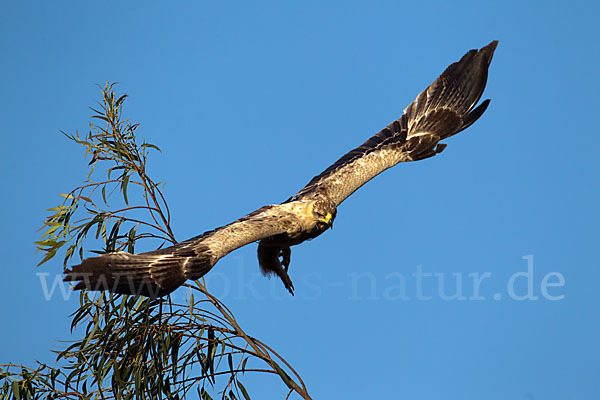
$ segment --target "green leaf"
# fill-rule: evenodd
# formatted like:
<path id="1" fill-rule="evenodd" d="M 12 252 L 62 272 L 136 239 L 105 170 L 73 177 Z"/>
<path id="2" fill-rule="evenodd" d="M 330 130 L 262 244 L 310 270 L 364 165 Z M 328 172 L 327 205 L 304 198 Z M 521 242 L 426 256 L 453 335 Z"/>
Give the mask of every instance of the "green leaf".
<path id="1" fill-rule="evenodd" d="M 38 267 L 40 266 L 54 257 L 56 253 L 56 250 L 49 250 L 44 257 L 41 262 L 37 264 L 37 268 Z"/>
<path id="2" fill-rule="evenodd" d="M 116 107 L 120 107 L 123 102 L 128 96 L 127 94 L 124 94 L 119 97 L 120 98 L 116 101 L 115 106 Z"/>
<path id="3" fill-rule="evenodd" d="M 102 197 L 104 202 L 106 206 L 108 206 L 106 194 L 106 185 L 103 185 L 101 191 Z"/>
<path id="4" fill-rule="evenodd" d="M 203 386 L 199 391 L 200 398 L 203 400 L 212 400 L 212 398 L 205 390 Z"/>
<path id="5" fill-rule="evenodd" d="M 142 148 L 150 148 L 160 151 L 158 152 L 162 152 L 162 150 L 157 146 L 149 143 L 145 143 L 140 146 Z"/>
<path id="6" fill-rule="evenodd" d="M 135 240 L 136 236 L 136 231 L 135 227 L 132 227 L 128 233 L 127 242 L 127 251 L 130 253 L 134 253 Z"/>
<path id="7" fill-rule="evenodd" d="M 127 194 L 127 189 L 129 181 L 129 175 L 124 174 L 121 185 L 123 196 L 125 202 L 128 207 L 129 205 Z"/>
<path id="8" fill-rule="evenodd" d="M 250 400 L 250 397 L 247 391 L 243 385 L 240 381 L 237 381 L 237 384 L 239 388 L 242 393 L 242 394 L 246 400 Z"/>
<path id="9" fill-rule="evenodd" d="M 107 119 L 105 116 L 101 115 L 95 115 L 90 118 L 92 118 L 99 119 L 104 121 L 108 123 L 109 123 L 108 117 Z"/>
<path id="10" fill-rule="evenodd" d="M 17 399 L 20 398 L 20 390 L 19 385 L 17 381 L 13 381 L 12 386 L 13 398 Z"/>
<path id="11" fill-rule="evenodd" d="M 276 362 L 272 361 L 272 365 L 276 372 L 277 372 L 289 389 L 293 389 L 293 382 L 289 376 Z"/>
<path id="12" fill-rule="evenodd" d="M 213 380 L 213 383 L 215 383 L 214 358 L 216 351 L 217 347 L 215 341 L 215 336 L 214 329 L 211 325 L 208 329 L 208 340 L 207 359 L 207 363 L 210 370 L 211 376 Z"/>

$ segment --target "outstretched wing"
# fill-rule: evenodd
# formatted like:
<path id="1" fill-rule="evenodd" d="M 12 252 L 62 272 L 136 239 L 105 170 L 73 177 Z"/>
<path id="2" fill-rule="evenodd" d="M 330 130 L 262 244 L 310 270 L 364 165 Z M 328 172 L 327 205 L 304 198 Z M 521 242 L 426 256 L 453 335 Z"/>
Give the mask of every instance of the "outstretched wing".
<path id="1" fill-rule="evenodd" d="M 168 294 L 180 286 L 188 279 L 198 279 L 209 271 L 221 257 L 238 248 L 261 239 L 284 233 L 297 232 L 300 228 L 300 216 L 295 213 L 295 204 L 266 206 L 226 226 L 213 230 L 170 247 L 145 253 L 133 254 L 122 252 L 108 254 L 83 260 L 81 264 L 73 266 L 71 270 L 66 270 L 65 281 L 76 281 L 75 289 L 100 290 L 108 290 L 115 293 L 130 294 L 140 294 L 154 298 Z"/>
<path id="2" fill-rule="evenodd" d="M 485 88 L 490 63 L 498 42 L 494 41 L 479 50 L 472 50 L 465 54 L 461 60 L 451 65 L 405 109 L 402 116 L 360 146 L 350 151 L 319 175 L 315 177 L 299 192 L 289 200 L 326 196 L 337 205 L 341 203 L 356 190 L 378 174 L 400 162 L 413 161 L 429 158 L 442 151 L 446 145 L 439 142 L 467 128 L 481 116 L 489 104 L 488 99 L 475 108 Z"/>

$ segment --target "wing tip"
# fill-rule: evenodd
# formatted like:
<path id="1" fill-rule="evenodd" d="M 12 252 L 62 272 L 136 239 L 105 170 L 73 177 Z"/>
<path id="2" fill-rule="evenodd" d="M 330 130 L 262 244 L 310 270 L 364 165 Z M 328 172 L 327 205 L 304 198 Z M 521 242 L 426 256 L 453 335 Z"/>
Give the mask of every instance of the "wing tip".
<path id="1" fill-rule="evenodd" d="M 65 275 L 62 281 L 73 283 L 73 290 L 100 291 L 107 291 L 118 294 L 141 295 L 151 298 L 158 298 L 170 293 L 182 284 L 186 279 L 176 273 L 171 265 L 154 273 L 150 264 L 142 268 L 130 264 L 136 255 L 125 253 L 109 253 L 101 256 L 84 259 L 81 263 L 63 271 Z"/>
<path id="2" fill-rule="evenodd" d="M 492 42 L 478 50 L 478 52 L 484 55 L 487 62 L 488 66 L 490 65 L 495 51 L 499 42 L 498 40 L 493 40 Z"/>

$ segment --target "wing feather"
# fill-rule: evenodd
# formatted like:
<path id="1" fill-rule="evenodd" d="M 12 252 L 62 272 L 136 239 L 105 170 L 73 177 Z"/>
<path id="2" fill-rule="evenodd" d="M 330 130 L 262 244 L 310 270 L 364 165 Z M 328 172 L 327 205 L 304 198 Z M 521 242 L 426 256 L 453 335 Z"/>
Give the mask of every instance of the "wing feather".
<path id="1" fill-rule="evenodd" d="M 338 205 L 360 187 L 378 174 L 400 162 L 413 161 L 431 157 L 443 150 L 447 146 L 439 142 L 467 128 L 481 116 L 489 104 L 489 100 L 485 100 L 478 107 L 474 108 L 482 96 L 487 81 L 488 69 L 498 42 L 494 41 L 479 50 L 470 50 L 457 62 L 452 64 L 404 110 L 404 114 L 398 119 L 356 148 L 347 153 L 320 174 L 314 177 L 302 190 L 287 201 L 325 196 Z"/>

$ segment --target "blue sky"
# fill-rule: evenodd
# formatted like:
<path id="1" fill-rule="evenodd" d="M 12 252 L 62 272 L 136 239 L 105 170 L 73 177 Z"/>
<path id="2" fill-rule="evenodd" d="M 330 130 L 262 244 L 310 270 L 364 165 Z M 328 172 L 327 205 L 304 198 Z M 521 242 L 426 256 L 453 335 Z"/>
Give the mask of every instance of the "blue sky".
<path id="1" fill-rule="evenodd" d="M 279 281 L 260 278 L 253 244 L 222 259 L 207 277 L 210 287 L 231 307 L 246 330 L 273 346 L 298 369 L 314 398 L 503 399 L 587 399 L 600 398 L 598 288 L 600 274 L 596 251 L 599 195 L 596 140 L 599 79 L 598 6 L 587 2 L 392 2 L 179 2 L 40 2 L 4 2 L 0 7 L 1 134 L 3 267 L 0 345 L 1 362 L 49 361 L 60 340 L 68 339 L 69 315 L 77 306 L 76 296 L 66 301 L 58 293 L 46 301 L 37 272 L 61 273 L 60 259 L 38 268 L 33 244 L 47 208 L 57 205 L 58 195 L 83 181 L 87 165 L 78 146 L 66 141 L 59 130 L 85 132 L 100 82 L 119 81 L 118 90 L 129 94 L 126 115 L 142 124 L 138 133 L 164 150 L 151 160 L 154 177 L 167 182 L 165 193 L 172 209 L 175 234 L 179 241 L 229 222 L 265 204 L 282 202 L 344 153 L 397 118 L 418 93 L 468 50 L 499 40 L 484 97 L 493 99 L 487 112 L 471 129 L 451 139 L 445 153 L 426 161 L 397 166 L 370 182 L 340 206 L 333 231 L 293 249 L 291 272 L 298 294 L 290 298 Z M 276 380 L 248 378 L 247 387 L 259 398 L 285 398 L 285 391 Z M 456 281 L 461 283 L 464 300 L 443 297 L 456 292 Z M 527 293 L 529 281 L 536 299 L 517 300 Z M 482 279 L 478 296 L 474 293 L 473 279 Z"/>

